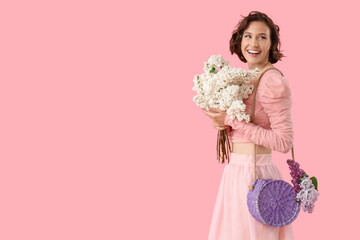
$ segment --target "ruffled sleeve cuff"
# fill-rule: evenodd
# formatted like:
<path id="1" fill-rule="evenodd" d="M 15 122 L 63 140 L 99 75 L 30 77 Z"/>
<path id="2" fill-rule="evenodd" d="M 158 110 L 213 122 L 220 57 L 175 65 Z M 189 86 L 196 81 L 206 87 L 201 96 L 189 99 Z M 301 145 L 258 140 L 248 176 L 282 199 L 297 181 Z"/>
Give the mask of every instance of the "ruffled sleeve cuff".
<path id="1" fill-rule="evenodd" d="M 231 119 L 230 115 L 226 115 L 225 119 L 224 124 L 230 126 L 235 129 L 240 130 L 245 126 L 246 122 L 244 121 L 239 121 L 236 119 Z"/>
<path id="2" fill-rule="evenodd" d="M 232 121 L 230 120 L 232 120 L 228 114 L 227 114 L 225 118 L 224 124 L 230 126 L 232 126 Z"/>

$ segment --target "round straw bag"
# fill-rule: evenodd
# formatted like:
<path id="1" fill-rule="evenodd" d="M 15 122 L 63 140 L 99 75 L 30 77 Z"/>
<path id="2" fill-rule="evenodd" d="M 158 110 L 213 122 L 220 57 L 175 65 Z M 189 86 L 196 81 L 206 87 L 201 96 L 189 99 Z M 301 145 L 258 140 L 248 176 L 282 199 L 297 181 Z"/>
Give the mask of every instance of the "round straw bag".
<path id="1" fill-rule="evenodd" d="M 250 188 L 247 197 L 247 203 L 249 211 L 256 220 L 271 227 L 282 227 L 288 225 L 296 219 L 300 210 L 300 202 L 296 202 L 296 194 L 294 188 L 288 183 L 282 180 L 270 179 L 257 179 L 256 174 L 256 146 L 254 143 L 254 152 L 253 156 L 254 162 L 254 183 L 248 187 Z M 255 106 L 256 93 L 257 87 L 263 74 L 270 69 L 268 69 L 262 73 L 255 87 L 252 105 L 251 119 L 253 119 Z M 294 160 L 294 151 L 292 146 L 292 157 Z M 283 75 L 279 69 L 271 68 L 277 70 Z"/>

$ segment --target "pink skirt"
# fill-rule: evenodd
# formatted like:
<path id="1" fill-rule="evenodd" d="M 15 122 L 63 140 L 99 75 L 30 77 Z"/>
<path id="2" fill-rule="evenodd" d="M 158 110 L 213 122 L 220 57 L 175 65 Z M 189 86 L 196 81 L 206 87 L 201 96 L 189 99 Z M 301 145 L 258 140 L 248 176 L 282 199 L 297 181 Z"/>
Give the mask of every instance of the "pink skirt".
<path id="1" fill-rule="evenodd" d="M 252 155 L 231 153 L 230 158 L 230 163 L 225 165 L 218 192 L 209 231 L 208 240 L 293 240 L 293 232 L 291 224 L 280 228 L 270 227 L 259 222 L 253 218 L 248 209 L 247 204 L 247 197 L 248 187 L 254 180 L 254 164 Z M 278 168 L 272 160 L 272 154 L 256 154 L 256 160 L 257 170 L 256 174 L 259 179 L 279 179 L 284 180 Z"/>

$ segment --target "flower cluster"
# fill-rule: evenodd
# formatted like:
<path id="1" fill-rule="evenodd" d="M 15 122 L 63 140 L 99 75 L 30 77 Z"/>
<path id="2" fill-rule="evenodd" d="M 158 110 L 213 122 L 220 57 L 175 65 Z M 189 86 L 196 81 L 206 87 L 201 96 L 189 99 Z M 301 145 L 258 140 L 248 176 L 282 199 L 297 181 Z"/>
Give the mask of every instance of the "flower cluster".
<path id="1" fill-rule="evenodd" d="M 313 177 L 309 179 L 307 174 L 306 174 L 304 170 L 300 169 L 299 163 L 298 163 L 293 160 L 289 159 L 287 162 L 291 171 L 290 175 L 292 176 L 292 182 L 294 186 L 295 193 L 297 194 L 296 199 L 297 197 L 297 201 L 301 202 L 304 213 L 305 212 L 313 213 L 314 204 L 317 199 L 318 195 L 319 197 L 319 193 L 317 190 L 317 178 Z"/>
<path id="2" fill-rule="evenodd" d="M 197 95 L 192 99 L 196 104 L 202 108 L 208 110 L 211 108 L 217 108 L 224 111 L 233 119 L 236 117 L 239 121 L 243 120 L 250 121 L 250 116 L 245 112 L 246 106 L 242 100 L 248 98 L 248 95 L 253 92 L 254 86 L 249 85 L 250 80 L 256 76 L 260 72 L 257 68 L 254 70 L 245 71 L 240 68 L 234 68 L 230 66 L 228 61 L 227 61 L 220 55 L 214 55 L 209 58 L 208 62 L 204 63 L 203 73 L 199 75 L 195 75 L 193 80 L 194 84 L 193 90 L 197 91 Z"/>
<path id="3" fill-rule="evenodd" d="M 296 193 L 300 192 L 300 186 L 299 184 L 303 175 L 306 174 L 304 170 L 300 169 L 300 167 L 299 163 L 298 163 L 293 160 L 289 159 L 287 162 L 291 171 L 290 174 L 292 178 L 291 182 L 293 183 L 294 187 Z"/>

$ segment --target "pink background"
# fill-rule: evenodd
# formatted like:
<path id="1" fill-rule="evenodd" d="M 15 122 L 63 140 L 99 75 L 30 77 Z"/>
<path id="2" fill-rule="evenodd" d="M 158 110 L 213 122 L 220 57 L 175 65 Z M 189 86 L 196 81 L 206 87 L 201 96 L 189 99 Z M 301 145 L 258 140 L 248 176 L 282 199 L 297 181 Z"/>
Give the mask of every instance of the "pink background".
<path id="1" fill-rule="evenodd" d="M 313 215 L 302 212 L 293 224 L 296 239 L 355 239 L 357 232 L 357 217 L 359 213 L 355 177 L 359 175 L 358 139 L 359 109 L 359 15 L 356 1 L 224 1 L 138 1 L 123 3 L 118 1 L 20 1 L 1 1 L 0 8 L 0 129 L 0 239 L 167 239 L 206 239 L 218 188 L 224 165 L 218 163 L 215 155 L 216 131 L 209 120 L 192 101 L 193 75 L 202 71 L 203 63 L 212 54 L 222 54 L 234 66 L 248 68 L 235 56 L 231 56 L 228 47 L 229 38 L 241 15 L 246 15 L 252 10 L 265 11 L 280 27 L 282 49 L 287 57 L 275 65 L 285 74 L 292 88 L 296 159 L 309 174 L 318 177 L 320 195 Z M 290 176 L 286 161 L 290 154 L 274 153 L 273 159 L 289 182 Z"/>

